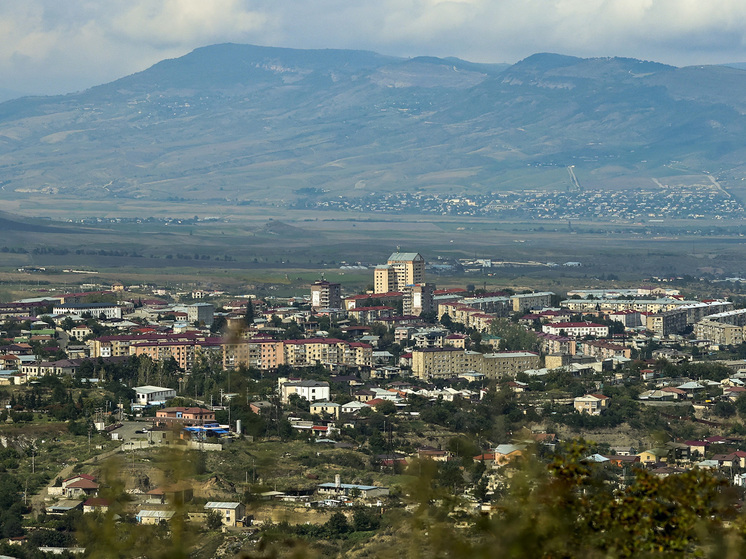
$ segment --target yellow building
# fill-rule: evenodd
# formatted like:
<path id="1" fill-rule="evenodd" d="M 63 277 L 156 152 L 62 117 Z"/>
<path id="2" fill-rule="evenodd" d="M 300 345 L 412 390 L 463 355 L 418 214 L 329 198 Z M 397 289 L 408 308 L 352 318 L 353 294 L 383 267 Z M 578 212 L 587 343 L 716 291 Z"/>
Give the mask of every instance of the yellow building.
<path id="1" fill-rule="evenodd" d="M 422 379 L 456 377 L 469 372 L 483 373 L 487 378 L 497 379 L 507 376 L 512 377 L 516 374 L 525 370 L 538 368 L 540 361 L 539 355 L 531 352 L 520 351 L 512 352 L 502 352 L 487 354 L 451 347 L 431 348 L 415 349 L 412 353 L 412 371 L 414 375 Z"/>
<path id="2" fill-rule="evenodd" d="M 374 293 L 385 293 L 394 291 L 403 292 L 406 286 L 411 285 L 424 283 L 425 277 L 425 259 L 418 253 L 410 253 L 394 252 L 389 258 L 386 265 L 376 266 L 374 273 Z"/>

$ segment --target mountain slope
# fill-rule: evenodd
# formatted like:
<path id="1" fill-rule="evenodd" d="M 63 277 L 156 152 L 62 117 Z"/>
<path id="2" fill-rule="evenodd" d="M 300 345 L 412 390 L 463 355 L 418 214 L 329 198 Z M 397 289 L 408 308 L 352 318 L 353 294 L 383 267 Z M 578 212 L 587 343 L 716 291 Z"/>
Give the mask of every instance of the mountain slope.
<path id="1" fill-rule="evenodd" d="M 744 173 L 742 139 L 746 133 L 746 71 L 720 66 L 677 68 L 651 62 L 618 58 L 582 59 L 552 54 L 536 54 L 510 67 L 427 57 L 400 59 L 362 51 L 308 51 L 227 44 L 202 48 L 178 59 L 162 61 L 146 71 L 73 95 L 18 99 L 0 104 L 0 162 L 4 197 L 34 197 L 40 192 L 62 196 L 106 200 L 121 198 L 242 203 L 261 201 L 292 205 L 302 189 L 317 188 L 321 196 L 354 195 L 374 191 L 488 192 L 507 188 L 544 186 L 546 168 L 580 165 L 598 177 L 669 172 L 671 162 L 688 169 Z"/>

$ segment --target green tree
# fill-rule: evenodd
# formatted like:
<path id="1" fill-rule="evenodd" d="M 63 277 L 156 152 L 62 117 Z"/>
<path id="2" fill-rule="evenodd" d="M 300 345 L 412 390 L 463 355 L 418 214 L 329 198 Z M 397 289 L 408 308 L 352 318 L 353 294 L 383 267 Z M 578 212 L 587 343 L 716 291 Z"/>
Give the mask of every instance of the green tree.
<path id="1" fill-rule="evenodd" d="M 351 531 L 351 528 L 345 515 L 341 512 L 334 512 L 325 525 L 325 529 L 331 538 L 336 538 L 343 536 Z"/>
<path id="2" fill-rule="evenodd" d="M 244 322 L 247 327 L 249 327 L 253 325 L 255 317 L 254 311 L 254 307 L 250 298 L 247 302 L 245 315 L 244 316 Z"/>
<path id="3" fill-rule="evenodd" d="M 206 525 L 209 530 L 216 530 L 222 528 L 222 515 L 217 510 L 212 510 L 207 513 L 206 520 Z"/>
<path id="4" fill-rule="evenodd" d="M 376 530 L 380 524 L 380 516 L 370 508 L 366 507 L 356 507 L 353 513 L 353 527 L 355 531 L 367 531 Z"/>

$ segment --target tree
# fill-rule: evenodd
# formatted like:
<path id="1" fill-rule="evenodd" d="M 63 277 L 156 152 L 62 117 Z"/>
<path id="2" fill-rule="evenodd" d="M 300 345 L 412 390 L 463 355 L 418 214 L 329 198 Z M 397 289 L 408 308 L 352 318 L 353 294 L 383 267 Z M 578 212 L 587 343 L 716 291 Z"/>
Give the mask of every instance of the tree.
<path id="1" fill-rule="evenodd" d="M 339 537 L 344 535 L 351 531 L 351 529 L 346 517 L 342 512 L 336 511 L 325 524 L 325 528 L 328 534 L 332 537 Z"/>
<path id="2" fill-rule="evenodd" d="M 736 408 L 739 414 L 744 418 L 746 418 L 746 394 L 742 394 L 742 395 L 738 397 L 735 403 Z"/>
<path id="3" fill-rule="evenodd" d="M 377 529 L 380 524 L 380 516 L 373 511 L 372 509 L 364 507 L 356 507 L 353 513 L 353 526 L 355 531 L 369 531 Z"/>
<path id="4" fill-rule="evenodd" d="M 249 327 L 253 325 L 255 317 L 254 312 L 253 302 L 249 299 L 247 302 L 245 315 L 244 316 L 244 320 L 245 324 Z"/>
<path id="5" fill-rule="evenodd" d="M 736 412 L 736 407 L 732 402 L 723 400 L 716 403 L 713 408 L 713 413 L 719 417 L 728 418 L 733 416 Z"/>
<path id="6" fill-rule="evenodd" d="M 390 415 L 396 412 L 396 406 L 391 400 L 386 400 L 377 406 L 377 412 L 381 413 L 384 415 Z"/>
<path id="7" fill-rule="evenodd" d="M 206 525 L 209 530 L 216 530 L 221 528 L 223 523 L 222 520 L 222 515 L 216 510 L 212 510 L 207 513 L 206 520 Z"/>

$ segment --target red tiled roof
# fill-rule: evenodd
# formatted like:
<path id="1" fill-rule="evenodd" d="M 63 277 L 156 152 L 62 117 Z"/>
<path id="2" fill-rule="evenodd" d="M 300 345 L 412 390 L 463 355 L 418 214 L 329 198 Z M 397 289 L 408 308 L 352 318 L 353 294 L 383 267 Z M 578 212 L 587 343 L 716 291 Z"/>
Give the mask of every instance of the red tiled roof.
<path id="1" fill-rule="evenodd" d="M 67 484 L 66 488 L 94 489 L 99 489 L 99 484 L 93 481 L 86 479 L 82 479 L 68 484 Z"/>
<path id="2" fill-rule="evenodd" d="M 64 480 L 66 482 L 73 479 L 79 479 L 77 478 L 86 479 L 91 481 L 95 481 L 96 478 L 94 476 L 87 474 L 78 474 L 73 476 L 72 476 Z"/>

